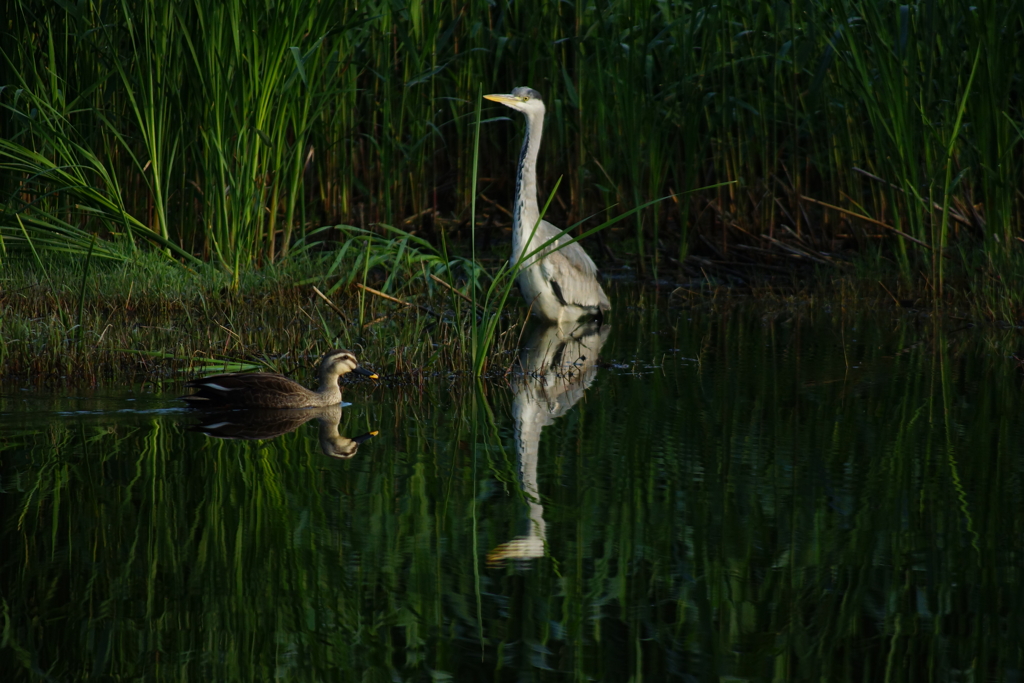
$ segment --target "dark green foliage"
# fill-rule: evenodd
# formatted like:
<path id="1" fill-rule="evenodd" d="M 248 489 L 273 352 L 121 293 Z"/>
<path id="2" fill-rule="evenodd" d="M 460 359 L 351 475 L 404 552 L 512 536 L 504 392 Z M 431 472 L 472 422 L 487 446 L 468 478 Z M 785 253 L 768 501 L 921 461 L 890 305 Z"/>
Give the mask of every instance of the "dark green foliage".
<path id="1" fill-rule="evenodd" d="M 476 190 L 493 206 L 510 204 L 517 137 L 503 110 L 484 109 L 503 120 L 483 127 L 479 188 L 471 187 L 474 98 L 528 84 L 541 90 L 550 109 L 540 178 L 544 189 L 565 178 L 552 218 L 565 225 L 586 217 L 607 217 L 665 195 L 734 180 L 735 184 L 679 197 L 637 213 L 616 230 L 617 250 L 647 266 L 674 266 L 694 249 L 715 260 L 748 258 L 737 247 L 777 250 L 776 239 L 821 253 L 858 252 L 868 259 L 895 259 L 903 286 L 942 297 L 951 273 L 974 273 L 975 263 L 997 273 L 1019 260 L 1024 219 L 1021 72 L 1024 55 L 1024 7 L 1021 3 L 940 1 L 915 3 L 839 0 L 708 2 L 413 2 L 259 3 L 151 2 L 46 3 L 26 1 L 5 4 L 0 126 L 0 237 L 5 251 L 27 243 L 85 253 L 89 233 L 149 240 L 181 259 L 193 253 L 233 273 L 280 258 L 311 228 L 340 222 L 406 224 L 436 238 L 437 228 L 464 224 Z"/>

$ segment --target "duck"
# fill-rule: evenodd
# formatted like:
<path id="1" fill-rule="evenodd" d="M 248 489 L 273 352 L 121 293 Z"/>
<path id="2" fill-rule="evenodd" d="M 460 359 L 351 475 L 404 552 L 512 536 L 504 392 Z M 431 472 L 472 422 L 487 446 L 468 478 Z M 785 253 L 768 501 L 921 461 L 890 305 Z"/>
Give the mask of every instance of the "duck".
<path id="1" fill-rule="evenodd" d="M 541 218 L 537 195 L 536 167 L 541 141 L 546 108 L 540 93 L 530 87 L 516 87 L 508 94 L 484 94 L 485 99 L 499 103 L 524 114 L 527 124 L 517 170 L 515 199 L 513 207 L 512 250 L 509 267 L 520 264 L 517 284 L 532 313 L 550 324 L 561 325 L 582 319 L 602 321 L 611 308 L 611 304 L 599 281 L 596 264 L 578 242 L 573 242 L 567 233 Z M 552 242 L 537 254 L 532 253 L 548 242 Z"/>
<path id="2" fill-rule="evenodd" d="M 353 352 L 339 349 L 329 351 L 323 355 L 319 367 L 320 383 L 318 391 L 312 391 L 281 374 L 260 372 L 256 373 L 228 373 L 215 375 L 190 381 L 185 384 L 186 388 L 194 389 L 195 393 L 180 397 L 192 406 L 205 409 L 219 408 L 289 409 L 333 406 L 341 403 L 342 397 L 338 379 L 349 372 L 376 380 L 378 375 L 360 367 Z"/>

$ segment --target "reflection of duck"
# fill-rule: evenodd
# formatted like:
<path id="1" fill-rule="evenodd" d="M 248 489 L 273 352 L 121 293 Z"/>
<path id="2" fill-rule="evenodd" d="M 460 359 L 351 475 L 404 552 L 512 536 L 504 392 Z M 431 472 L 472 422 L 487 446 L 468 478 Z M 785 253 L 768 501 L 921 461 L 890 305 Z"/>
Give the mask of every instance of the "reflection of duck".
<path id="1" fill-rule="evenodd" d="M 332 350 L 323 355 L 319 366 L 320 384 L 318 391 L 311 391 L 282 375 L 274 373 L 226 373 L 198 379 L 186 383 L 186 387 L 195 389 L 196 393 L 181 398 L 198 407 L 281 409 L 327 406 L 341 404 L 341 392 L 338 381 L 341 376 L 351 372 L 373 378 L 378 377 L 374 373 L 360 368 L 354 354 L 346 350 Z"/>
<path id="2" fill-rule="evenodd" d="M 488 554 L 488 562 L 494 565 L 510 559 L 531 559 L 543 556 L 546 537 L 546 527 L 543 517 L 543 506 L 540 501 L 537 474 L 539 444 L 542 430 L 563 415 L 577 403 L 596 376 L 598 355 L 610 331 L 610 326 L 589 323 L 575 328 L 552 326 L 537 329 L 523 350 L 520 361 L 525 377 L 514 385 L 513 420 L 522 487 L 529 501 L 529 519 L 527 533 L 497 547 Z"/>
<path id="3" fill-rule="evenodd" d="M 352 438 L 340 436 L 338 429 L 342 413 L 342 406 L 336 405 L 327 407 L 275 410 L 225 410 L 205 413 L 203 423 L 189 428 L 215 438 L 251 440 L 262 440 L 271 439 L 294 430 L 315 417 L 319 423 L 319 441 L 322 452 L 328 456 L 345 459 L 354 456 L 362 443 L 377 435 L 377 430 Z"/>

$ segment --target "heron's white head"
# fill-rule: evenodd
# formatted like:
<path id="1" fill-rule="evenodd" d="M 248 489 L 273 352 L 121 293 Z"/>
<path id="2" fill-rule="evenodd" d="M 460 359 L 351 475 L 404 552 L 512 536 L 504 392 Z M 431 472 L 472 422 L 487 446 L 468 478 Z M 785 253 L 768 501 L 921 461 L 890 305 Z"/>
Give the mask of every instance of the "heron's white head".
<path id="1" fill-rule="evenodd" d="M 509 94 L 495 94 L 483 95 L 486 100 L 498 102 L 523 113 L 529 117 L 537 115 L 544 117 L 545 107 L 541 95 L 538 91 L 528 87 L 517 87 Z"/>

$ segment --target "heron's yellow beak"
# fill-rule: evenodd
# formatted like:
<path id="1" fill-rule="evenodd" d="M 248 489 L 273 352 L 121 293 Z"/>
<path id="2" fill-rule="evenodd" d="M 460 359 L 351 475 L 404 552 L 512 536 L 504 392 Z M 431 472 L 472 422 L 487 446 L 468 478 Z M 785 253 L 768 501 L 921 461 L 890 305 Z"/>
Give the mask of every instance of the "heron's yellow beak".
<path id="1" fill-rule="evenodd" d="M 498 102 L 504 104 L 514 103 L 519 101 L 519 98 L 509 94 L 490 94 L 482 96 L 488 100 Z"/>

